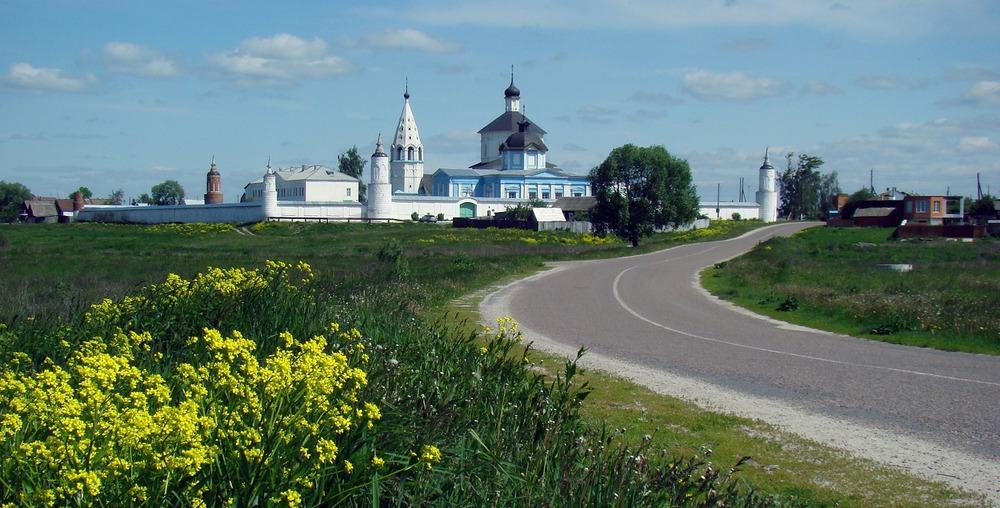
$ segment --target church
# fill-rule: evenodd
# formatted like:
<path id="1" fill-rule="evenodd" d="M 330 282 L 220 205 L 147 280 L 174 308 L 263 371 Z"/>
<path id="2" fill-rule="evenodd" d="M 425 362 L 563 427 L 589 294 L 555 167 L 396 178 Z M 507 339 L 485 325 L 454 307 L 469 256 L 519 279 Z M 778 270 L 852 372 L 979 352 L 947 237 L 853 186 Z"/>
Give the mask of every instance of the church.
<path id="1" fill-rule="evenodd" d="M 387 154 L 380 135 L 372 158 L 367 218 L 404 218 L 411 215 L 410 209 L 421 215 L 441 213 L 449 217 L 480 216 L 503 210 L 506 206 L 533 200 L 551 201 L 563 197 L 583 197 L 591 195 L 588 175 L 563 170 L 548 159 L 548 149 L 543 138 L 545 131 L 524 116 L 520 101 L 520 90 L 515 86 L 512 72 L 510 84 L 504 92 L 504 111 L 480 130 L 480 160 L 466 168 L 440 168 L 430 174 L 425 174 L 424 161 L 425 152 L 410 102 L 408 87 L 404 93 L 404 102 L 392 143 Z"/>

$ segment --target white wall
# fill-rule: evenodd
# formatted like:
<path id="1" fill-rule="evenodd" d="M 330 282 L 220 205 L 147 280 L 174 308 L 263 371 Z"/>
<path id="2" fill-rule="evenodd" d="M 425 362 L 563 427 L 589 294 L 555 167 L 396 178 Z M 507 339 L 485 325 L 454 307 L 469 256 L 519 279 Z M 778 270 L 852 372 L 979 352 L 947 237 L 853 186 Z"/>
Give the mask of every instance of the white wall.
<path id="1" fill-rule="evenodd" d="M 263 217 L 262 202 L 253 203 L 230 203 L 215 205 L 139 206 L 120 206 L 88 205 L 78 211 L 74 220 L 84 222 L 107 222 L 149 224 L 168 223 L 242 223 L 259 221 Z"/>

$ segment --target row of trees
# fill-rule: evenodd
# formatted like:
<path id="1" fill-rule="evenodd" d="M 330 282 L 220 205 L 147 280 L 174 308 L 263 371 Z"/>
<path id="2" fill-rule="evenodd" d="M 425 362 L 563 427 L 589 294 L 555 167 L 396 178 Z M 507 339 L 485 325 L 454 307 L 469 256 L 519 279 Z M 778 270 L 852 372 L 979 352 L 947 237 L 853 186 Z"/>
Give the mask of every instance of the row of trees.
<path id="1" fill-rule="evenodd" d="M 0 222 L 12 222 L 18 219 L 24 202 L 33 199 L 34 196 L 28 187 L 18 182 L 8 182 L 0 179 Z M 176 180 L 167 180 L 152 187 L 150 194 L 143 193 L 135 202 L 157 205 L 165 205 L 180 204 L 185 196 L 183 188 Z M 111 192 L 106 199 L 111 203 L 120 205 L 125 203 L 124 191 L 120 188 Z M 83 185 L 66 198 L 72 198 L 79 191 L 85 200 L 93 198 L 93 191 Z"/>

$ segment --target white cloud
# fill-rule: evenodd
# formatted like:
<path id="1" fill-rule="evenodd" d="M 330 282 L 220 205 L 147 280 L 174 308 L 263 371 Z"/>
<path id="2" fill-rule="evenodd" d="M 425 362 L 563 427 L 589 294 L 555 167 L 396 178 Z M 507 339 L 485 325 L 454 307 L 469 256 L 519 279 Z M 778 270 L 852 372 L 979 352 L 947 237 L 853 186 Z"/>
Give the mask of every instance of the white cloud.
<path id="1" fill-rule="evenodd" d="M 616 113 L 614 110 L 600 106 L 587 104 L 580 107 L 577 111 L 577 116 L 580 121 L 593 123 L 606 124 L 611 122 L 612 118 Z"/>
<path id="2" fill-rule="evenodd" d="M 673 97 L 668 94 L 636 91 L 626 100 L 643 104 L 649 104 L 663 106 L 677 105 L 684 102 L 681 100 Z"/>
<path id="3" fill-rule="evenodd" d="M 682 82 L 682 90 L 686 93 L 700 99 L 708 101 L 737 102 L 747 102 L 759 99 L 782 95 L 792 86 L 786 81 L 754 76 L 741 72 L 717 73 L 702 69 L 696 69 L 685 73 Z"/>
<path id="4" fill-rule="evenodd" d="M 82 76 L 71 75 L 59 69 L 52 68 L 36 67 L 26 63 L 16 63 L 11 65 L 8 71 L 3 77 L 3 81 L 6 87 L 18 91 L 41 92 L 85 92 L 96 88 L 98 81 L 94 75 L 89 73 Z"/>
<path id="5" fill-rule="evenodd" d="M 826 82 L 818 80 L 808 80 L 803 86 L 801 92 L 802 95 L 818 95 L 822 96 L 839 95 L 843 95 L 844 91 L 836 86 Z"/>
<path id="6" fill-rule="evenodd" d="M 101 55 L 101 62 L 109 71 L 141 77 L 162 79 L 176 77 L 179 73 L 179 66 L 175 60 L 145 46 L 132 43 L 116 42 L 110 42 L 103 47 Z"/>
<path id="7" fill-rule="evenodd" d="M 462 44 L 449 42 L 436 38 L 418 30 L 406 28 L 367 34 L 357 41 L 348 41 L 348 45 L 375 50 L 408 50 L 432 53 L 455 53 L 462 50 Z"/>
<path id="8" fill-rule="evenodd" d="M 855 84 L 863 88 L 875 90 L 885 90 L 898 89 L 906 84 L 905 80 L 899 76 L 891 75 L 882 75 L 870 76 L 862 76 L 855 79 Z"/>
<path id="9" fill-rule="evenodd" d="M 238 49 L 212 54 L 207 57 L 208 62 L 224 74 L 234 79 L 238 86 L 278 86 L 289 85 L 300 79 L 316 79 L 334 75 L 341 75 L 352 71 L 354 66 L 347 59 L 327 53 L 327 44 L 317 37 L 310 41 L 288 34 L 278 34 L 271 37 L 254 37 L 243 41 Z"/>
<path id="10" fill-rule="evenodd" d="M 959 150 L 966 152 L 970 152 L 993 151 L 997 149 L 998 145 L 990 140 L 988 136 L 972 136 L 970 137 L 964 137 L 959 140 Z"/>
<path id="11" fill-rule="evenodd" d="M 764 50 L 770 48 L 773 44 L 770 39 L 762 37 L 755 37 L 745 36 L 733 40 L 723 46 L 724 49 L 743 52 Z"/>
<path id="12" fill-rule="evenodd" d="M 972 86 L 964 92 L 958 102 L 961 104 L 980 107 L 996 107 L 1000 106 L 1000 81 L 980 81 Z"/>

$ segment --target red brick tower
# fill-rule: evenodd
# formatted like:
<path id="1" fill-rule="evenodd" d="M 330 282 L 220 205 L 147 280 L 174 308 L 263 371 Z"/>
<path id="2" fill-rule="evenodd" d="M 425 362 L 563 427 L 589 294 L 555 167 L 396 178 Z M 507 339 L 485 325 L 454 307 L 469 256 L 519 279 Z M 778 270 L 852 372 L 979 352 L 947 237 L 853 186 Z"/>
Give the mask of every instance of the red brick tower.
<path id="1" fill-rule="evenodd" d="M 205 204 L 223 204 L 223 195 L 221 189 L 221 174 L 217 171 L 213 156 L 210 170 L 207 175 L 207 191 L 204 198 Z"/>

